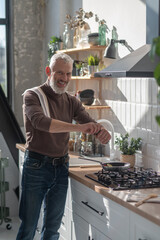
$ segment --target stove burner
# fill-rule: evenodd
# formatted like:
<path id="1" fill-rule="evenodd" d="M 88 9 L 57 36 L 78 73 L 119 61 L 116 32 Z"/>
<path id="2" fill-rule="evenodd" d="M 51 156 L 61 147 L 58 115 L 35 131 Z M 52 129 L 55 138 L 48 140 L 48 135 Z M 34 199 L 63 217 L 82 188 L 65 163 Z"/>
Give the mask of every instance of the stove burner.
<path id="1" fill-rule="evenodd" d="M 153 169 L 141 169 L 137 171 L 136 169 L 130 170 L 132 169 L 126 169 L 123 171 L 116 172 L 112 171 L 106 171 L 102 169 L 102 170 L 98 172 L 93 174 L 89 174 L 85 175 L 86 177 L 91 179 L 107 187 L 109 187 L 113 189 L 114 190 L 123 190 L 136 189 L 155 188 L 160 187 L 160 176 L 157 172 L 152 170 Z"/>

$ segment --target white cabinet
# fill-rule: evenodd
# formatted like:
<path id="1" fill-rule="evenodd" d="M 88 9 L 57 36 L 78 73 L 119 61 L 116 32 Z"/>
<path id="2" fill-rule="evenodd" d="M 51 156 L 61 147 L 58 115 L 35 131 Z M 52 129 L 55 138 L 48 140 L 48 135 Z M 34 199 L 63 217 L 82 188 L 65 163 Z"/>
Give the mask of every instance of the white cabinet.
<path id="1" fill-rule="evenodd" d="M 146 219 L 132 212 L 130 214 L 130 240 L 159 240 L 160 238 L 160 227 L 158 225 L 154 224 Z"/>
<path id="2" fill-rule="evenodd" d="M 68 230 L 69 236 L 68 240 L 104 240 L 102 239 L 108 240 L 112 239 L 113 240 L 117 240 L 121 239 L 125 240 L 129 240 L 129 211 L 125 208 L 106 198 L 92 190 L 84 185 L 73 179 L 70 179 L 67 200 L 66 204 L 66 208 L 69 209 L 69 217 L 65 219 L 69 219 Z M 61 230 L 59 231 L 63 234 Z M 64 237 L 60 239 L 65 239 Z"/>
<path id="3" fill-rule="evenodd" d="M 71 221 L 71 240 L 97 240 L 110 240 L 110 238 L 108 238 L 94 227 L 81 217 L 78 215 L 73 213 L 73 219 L 75 219 Z"/>

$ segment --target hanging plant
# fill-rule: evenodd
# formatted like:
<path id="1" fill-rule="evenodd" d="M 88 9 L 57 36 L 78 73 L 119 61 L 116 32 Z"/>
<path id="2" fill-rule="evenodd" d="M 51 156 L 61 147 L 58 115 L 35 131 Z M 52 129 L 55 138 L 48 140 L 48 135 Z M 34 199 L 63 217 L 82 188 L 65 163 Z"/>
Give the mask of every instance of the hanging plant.
<path id="1" fill-rule="evenodd" d="M 160 57 L 160 36 L 158 37 L 153 39 L 151 47 L 150 56 L 152 60 L 153 62 L 154 60 L 155 55 L 156 55 Z M 154 71 L 154 77 L 156 80 L 159 87 L 160 87 L 160 59 L 159 62 Z M 159 126 L 160 126 L 160 117 L 158 114 L 156 117 L 156 120 Z M 158 97 L 158 101 L 160 104 L 160 89 L 158 92 L 157 99 Z"/>

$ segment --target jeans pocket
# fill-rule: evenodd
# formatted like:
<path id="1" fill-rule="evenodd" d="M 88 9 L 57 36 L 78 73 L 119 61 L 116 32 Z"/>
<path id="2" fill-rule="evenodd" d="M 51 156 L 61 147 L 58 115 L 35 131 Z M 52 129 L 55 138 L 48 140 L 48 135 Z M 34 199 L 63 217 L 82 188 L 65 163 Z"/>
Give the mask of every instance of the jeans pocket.
<path id="1" fill-rule="evenodd" d="M 69 162 L 64 163 L 63 165 L 67 170 L 68 172 L 69 168 Z"/>
<path id="2" fill-rule="evenodd" d="M 38 160 L 39 159 L 30 158 L 26 158 L 24 164 L 26 168 L 35 169 L 40 169 L 42 166 L 42 161 Z"/>

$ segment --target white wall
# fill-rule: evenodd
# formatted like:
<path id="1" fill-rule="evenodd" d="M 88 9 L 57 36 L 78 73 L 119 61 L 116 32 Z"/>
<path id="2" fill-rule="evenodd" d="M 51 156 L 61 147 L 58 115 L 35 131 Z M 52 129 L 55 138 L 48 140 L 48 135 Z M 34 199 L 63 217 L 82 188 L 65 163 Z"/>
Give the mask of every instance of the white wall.
<path id="1" fill-rule="evenodd" d="M 137 0 L 98 0 L 100 1 L 94 0 L 83 0 L 83 8 L 87 11 L 92 11 L 99 16 L 100 19 L 105 19 L 110 30 L 115 26 L 117 30 L 118 35 L 118 39 L 125 39 L 128 43 L 134 50 L 140 47 L 146 43 L 146 8 L 145 1 Z M 121 45 L 119 44 L 118 49 L 119 47 L 119 53 L 120 57 L 122 57 L 127 54 L 129 53 L 127 49 Z M 90 22 L 90 26 L 92 30 L 92 32 L 97 32 L 98 30 L 98 24 L 91 19 Z M 111 39 L 111 30 L 107 36 Z"/>

